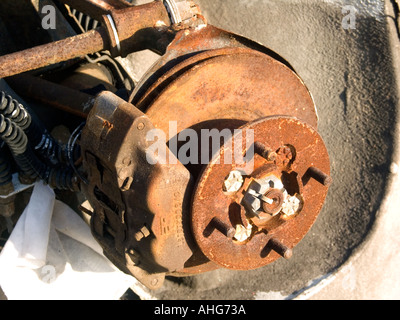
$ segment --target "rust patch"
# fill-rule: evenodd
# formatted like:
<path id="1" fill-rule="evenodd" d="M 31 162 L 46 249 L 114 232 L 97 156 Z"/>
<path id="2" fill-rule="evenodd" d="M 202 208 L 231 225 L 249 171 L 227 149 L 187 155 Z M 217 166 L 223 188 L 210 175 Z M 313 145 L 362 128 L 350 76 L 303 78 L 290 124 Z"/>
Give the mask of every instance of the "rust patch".
<path id="1" fill-rule="evenodd" d="M 301 177 L 305 176 L 311 167 L 317 167 L 328 176 L 330 172 L 330 164 L 327 150 L 321 137 L 312 127 L 296 119 L 287 117 L 269 117 L 248 124 L 242 128 L 255 130 L 255 139 L 280 153 L 288 157 L 289 151 L 284 146 L 290 145 L 295 149 L 296 158 L 293 162 L 292 166 L 288 167 L 278 160 L 268 162 L 265 158 L 256 164 L 254 172 L 245 178 L 248 180 L 259 179 L 273 173 L 283 181 L 285 188 L 291 193 L 300 192 L 305 201 L 302 210 L 297 215 L 288 218 L 284 214 L 280 214 L 271 219 L 263 222 L 261 218 L 247 214 L 248 219 L 254 225 L 255 231 L 250 240 L 243 244 L 234 241 L 220 232 L 207 233 L 210 223 L 216 219 L 225 225 L 225 229 L 233 227 L 229 214 L 233 204 L 242 205 L 240 193 L 232 196 L 223 192 L 222 185 L 225 177 L 233 170 L 241 169 L 231 164 L 223 164 L 223 158 L 220 165 L 211 163 L 202 173 L 195 192 L 192 209 L 192 227 L 195 238 L 203 253 L 212 261 L 222 267 L 238 270 L 246 270 L 258 268 L 267 265 L 282 256 L 287 258 L 291 256 L 291 251 L 307 233 L 317 218 L 324 203 L 329 188 L 312 178 L 303 184 Z M 286 177 L 292 175 L 292 179 Z"/>

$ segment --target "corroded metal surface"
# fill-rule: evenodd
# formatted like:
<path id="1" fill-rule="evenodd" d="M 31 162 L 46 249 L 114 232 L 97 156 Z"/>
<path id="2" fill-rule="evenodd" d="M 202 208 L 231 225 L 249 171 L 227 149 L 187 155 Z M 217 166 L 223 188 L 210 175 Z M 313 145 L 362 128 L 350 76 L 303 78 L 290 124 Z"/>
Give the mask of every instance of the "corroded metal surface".
<path id="1" fill-rule="evenodd" d="M 94 97 L 81 91 L 75 90 L 43 79 L 38 77 L 34 77 L 27 74 L 23 74 L 14 76 L 7 79 L 10 86 L 20 95 L 28 97 L 44 104 L 73 114 L 82 118 L 86 118 L 94 102 Z"/>
<path id="2" fill-rule="evenodd" d="M 248 270 L 264 266 L 281 257 L 288 259 L 294 254 L 292 250 L 307 233 L 315 221 L 322 207 L 331 182 L 329 157 L 325 145 L 317 131 L 318 119 L 312 95 L 292 67 L 279 55 L 257 43 L 209 25 L 193 2 L 169 2 L 168 11 L 161 0 L 135 7 L 122 0 L 93 0 L 87 1 L 63 0 L 85 13 L 101 20 L 104 26 L 81 35 L 6 56 L 0 57 L 0 77 L 8 76 L 107 49 L 115 56 L 124 56 L 137 50 L 150 49 L 163 55 L 138 85 L 127 102 L 107 91 L 98 96 L 90 113 L 80 141 L 84 168 L 87 178 L 82 185 L 82 190 L 93 208 L 91 223 L 92 232 L 110 259 L 121 269 L 133 275 L 151 289 L 159 289 L 166 274 L 175 276 L 198 274 L 222 267 L 238 270 Z M 252 168 L 217 162 L 227 152 L 223 144 L 217 158 L 209 153 L 206 165 L 203 158 L 202 137 L 199 141 L 199 162 L 184 164 L 180 162 L 150 164 L 147 157 L 150 144 L 146 136 L 155 127 L 168 135 L 172 121 L 177 125 L 175 135 L 189 128 L 198 133 L 203 129 L 233 132 L 237 129 L 254 131 L 254 157 L 245 142 L 241 152 L 255 161 Z M 76 95 L 56 85 L 44 88 L 55 106 L 70 109 L 78 102 L 74 112 L 84 117 L 91 106 L 81 108 L 82 102 L 92 104 L 91 97 L 85 94 Z M 185 23 L 170 23 L 179 20 L 175 9 L 183 5 Z M 21 77 L 18 86 L 25 87 L 33 79 Z M 47 95 L 38 91 L 30 94 L 42 97 Z M 29 86 L 29 91 L 36 91 L 34 86 Z"/>
<path id="3" fill-rule="evenodd" d="M 122 269 L 126 269 L 144 283 L 153 289 L 162 285 L 161 277 L 165 273 L 182 269 L 186 261 L 192 256 L 193 244 L 188 228 L 189 224 L 190 199 L 193 183 L 190 173 L 178 161 L 174 164 L 150 164 L 146 158 L 146 151 L 151 144 L 146 138 L 147 133 L 154 128 L 147 116 L 125 101 L 110 93 L 103 93 L 96 100 L 94 107 L 89 115 L 87 124 L 82 134 L 82 150 L 84 157 L 84 165 L 88 173 L 88 184 L 83 185 L 83 189 L 94 210 L 91 221 L 93 234 L 103 247 L 107 256 Z"/>
<path id="4" fill-rule="evenodd" d="M 5 78 L 7 77 L 54 64 L 99 51 L 107 47 L 107 36 L 106 31 L 102 28 L 98 28 L 98 29 L 90 31 L 84 34 L 72 37 L 66 39 L 10 54 L 0 57 L 0 78 Z"/>
<path id="5" fill-rule="evenodd" d="M 129 101 L 136 105 L 140 99 L 144 96 L 148 89 L 162 76 L 178 64 L 191 57 L 211 50 L 216 50 L 230 48 L 249 48 L 267 55 L 278 61 L 292 70 L 289 62 L 275 52 L 257 43 L 238 35 L 201 22 L 200 18 L 199 27 L 181 30 L 178 30 L 172 39 L 168 42 L 169 44 L 165 53 L 148 71 L 143 77 L 135 90 L 132 94 Z"/>
<path id="6" fill-rule="evenodd" d="M 308 89 L 286 61 L 274 53 L 247 40 L 211 26 L 207 26 L 199 30 L 188 30 L 179 32 L 165 54 L 148 73 L 133 94 L 131 100 L 148 115 L 156 127 L 168 133 L 169 121 L 177 121 L 177 132 L 191 127 L 198 132 L 202 129 L 235 129 L 247 123 L 267 116 L 278 115 L 289 115 L 303 121 L 315 133 L 318 123 L 314 102 Z M 219 260 L 210 259 L 208 251 L 200 247 L 182 269 L 171 275 L 184 275 L 201 273 L 217 269 L 222 265 Z M 267 249 L 262 250 L 263 257 L 235 267 L 239 269 L 253 268 L 267 264 L 281 256 L 288 258 L 292 253 L 291 249 L 276 239 L 267 237 L 263 240 L 280 253 L 276 255 L 272 254 L 273 259 L 267 258 Z M 214 219 L 210 227 L 219 230 L 218 235 L 229 241 L 233 226 L 223 226 L 226 217 L 221 217 L 221 221 Z M 287 152 L 276 149 L 275 158 L 286 164 Z M 204 168 L 202 165 L 190 166 L 188 168 L 196 178 Z M 218 203 L 219 199 L 211 192 L 207 198 L 214 203 Z M 324 201 L 322 196 L 318 203 L 321 207 Z M 244 210 L 239 210 L 242 217 Z M 315 214 L 320 213 L 317 208 Z M 217 241 L 214 245 L 219 246 Z M 208 211 L 205 205 L 204 210 Z"/>
<path id="7" fill-rule="evenodd" d="M 47 66 L 97 52 L 103 50 L 110 50 L 118 55 L 125 54 L 138 50 L 150 49 L 161 33 L 160 28 L 163 30 L 171 25 L 167 11 L 162 2 L 156 1 L 145 5 L 109 11 L 116 28 L 115 30 L 108 24 L 80 35 L 10 54 L 0 57 L 0 78 L 4 78 L 31 70 L 35 70 Z M 120 43 L 122 49 L 116 51 L 116 41 Z M 103 22 L 110 21 L 104 17 Z M 148 37 L 152 40 L 149 45 Z"/>
<path id="8" fill-rule="evenodd" d="M 327 150 L 319 134 L 310 126 L 294 118 L 282 117 L 271 117 L 245 125 L 242 129 L 253 129 L 256 141 L 261 142 L 269 148 L 277 151 L 283 146 L 291 146 L 296 151 L 296 156 L 290 162 L 280 161 L 279 157 L 274 161 L 268 161 L 255 154 L 255 170 L 250 174 L 246 176 L 246 181 L 240 191 L 233 194 L 226 194 L 223 190 L 224 180 L 232 170 L 238 170 L 237 166 L 223 163 L 223 158 L 218 157 L 206 168 L 198 182 L 194 197 L 192 211 L 192 228 L 196 240 L 203 253 L 212 261 L 223 267 L 232 269 L 243 270 L 253 269 L 267 265 L 282 256 L 290 257 L 291 251 L 307 233 L 315 221 L 321 209 L 328 191 L 327 187 L 314 179 L 307 179 L 309 167 L 317 167 L 326 174 L 330 175 L 330 165 Z M 259 179 L 271 174 L 282 180 L 285 187 L 291 195 L 300 194 L 304 200 L 303 206 L 300 212 L 294 216 L 289 217 L 283 214 L 264 220 L 255 216 L 247 216 L 253 227 L 252 235 L 244 244 L 234 240 L 223 233 L 213 230 L 209 231 L 210 226 L 215 227 L 213 221 L 217 219 L 228 227 L 235 227 L 236 221 L 240 220 L 240 211 L 242 207 L 243 194 L 254 179 Z M 217 164 L 217 160 L 221 160 L 221 164 Z"/>
<path id="9" fill-rule="evenodd" d="M 158 128 L 168 132 L 169 121 L 178 121 L 178 132 L 202 123 L 213 120 L 233 120 L 247 122 L 271 115 L 292 115 L 317 128 L 317 118 L 314 103 L 308 91 L 299 78 L 294 72 L 279 62 L 264 54 L 250 49 L 236 48 L 226 48 L 198 55 L 173 69 L 164 76 L 174 80 L 164 88 L 166 80 L 155 88 L 151 88 L 148 94 L 154 96 L 146 113 Z M 157 90 L 163 94 L 156 96 L 153 92 Z M 139 102 L 138 107 L 142 109 L 143 105 Z"/>
<path id="10" fill-rule="evenodd" d="M 308 90 L 298 76 L 288 67 L 267 55 L 251 49 L 238 47 L 210 50 L 196 55 L 185 60 L 167 72 L 156 81 L 137 104 L 138 109 L 144 110 L 156 127 L 168 133 L 170 121 L 177 121 L 177 134 L 188 128 L 196 130 L 199 134 L 199 145 L 202 145 L 200 131 L 204 129 L 213 130 L 235 129 L 251 121 L 271 115 L 290 115 L 298 118 L 317 128 L 317 117 L 314 102 Z M 198 165 L 189 165 L 188 168 L 196 178 L 204 166 Z"/>

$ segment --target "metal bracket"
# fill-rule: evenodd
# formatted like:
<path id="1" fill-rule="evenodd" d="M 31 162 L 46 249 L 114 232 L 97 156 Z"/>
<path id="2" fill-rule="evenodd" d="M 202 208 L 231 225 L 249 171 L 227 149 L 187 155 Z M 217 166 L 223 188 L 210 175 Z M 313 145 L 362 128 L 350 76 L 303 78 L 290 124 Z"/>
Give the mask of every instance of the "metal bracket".
<path id="1" fill-rule="evenodd" d="M 117 49 L 117 54 L 119 55 L 121 52 L 121 45 L 118 33 L 114 20 L 110 14 L 108 14 L 105 16 L 108 20 L 109 24 L 112 31 L 112 34 L 114 39 L 115 45 Z"/>
<path id="2" fill-rule="evenodd" d="M 179 24 L 194 17 L 198 14 L 199 14 L 199 10 L 197 6 L 195 5 L 193 1 L 181 0 L 164 0 L 164 4 L 167 10 L 170 15 L 171 21 L 173 25 Z"/>

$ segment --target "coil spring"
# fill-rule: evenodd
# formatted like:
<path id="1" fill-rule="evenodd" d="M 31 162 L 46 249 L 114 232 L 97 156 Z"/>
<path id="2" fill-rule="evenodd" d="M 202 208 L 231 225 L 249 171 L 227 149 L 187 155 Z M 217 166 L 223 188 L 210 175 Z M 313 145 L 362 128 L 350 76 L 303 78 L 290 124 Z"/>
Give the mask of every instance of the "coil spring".
<path id="1" fill-rule="evenodd" d="M 71 168 L 66 167 L 52 168 L 39 161 L 32 152 L 28 149 L 25 154 L 17 156 L 16 159 L 17 164 L 21 167 L 28 176 L 38 178 L 42 180 L 52 188 L 54 189 L 75 191 L 74 183 L 76 179 L 74 173 Z"/>
<path id="2" fill-rule="evenodd" d="M 44 180 L 45 182 L 46 178 L 46 172 L 45 168 L 36 158 L 32 156 L 32 153 L 30 149 L 26 149 L 28 150 L 23 154 L 18 155 L 14 155 L 14 158 L 16 163 L 22 172 L 29 178 L 35 180 L 39 178 Z"/>
<path id="3" fill-rule="evenodd" d="M 88 62 L 92 64 L 101 64 L 111 71 L 113 77 L 117 84 L 124 87 L 129 91 L 135 86 L 134 80 L 129 77 L 124 69 L 117 60 L 113 59 L 110 55 L 104 52 L 97 52 L 92 55 L 86 55 L 85 57 Z M 97 27 L 101 26 L 101 22 L 100 22 L 85 14 L 67 6 L 66 6 L 68 14 L 72 19 L 77 30 L 83 33 L 90 31 L 97 28 Z M 125 0 L 131 3 L 131 0 Z"/>
<path id="4" fill-rule="evenodd" d="M 29 147 L 23 154 L 14 156 L 15 161 L 24 173 L 29 177 L 33 179 L 37 179 L 38 178 L 42 180 L 52 188 L 60 190 L 66 190 L 75 191 L 74 183 L 76 179 L 74 173 L 70 167 L 64 167 L 52 168 L 39 160 Z"/>
<path id="5" fill-rule="evenodd" d="M 34 149 L 39 154 L 45 159 L 49 160 L 51 164 L 56 165 L 60 163 L 65 162 L 67 158 L 67 151 L 66 147 L 61 146 L 48 132 L 44 132 L 41 137 L 40 143 L 36 145 Z"/>
<path id="6" fill-rule="evenodd" d="M 72 9 L 71 14 L 76 20 L 77 23 L 83 32 L 87 32 L 94 29 L 99 25 L 99 21 L 96 20 L 87 15 L 83 14 L 83 13 L 76 10 L 77 9 Z"/>
<path id="7" fill-rule="evenodd" d="M 21 128 L 14 123 L 9 119 L 0 114 L 0 137 L 8 146 L 21 170 L 30 178 L 35 179 L 39 176 L 39 170 L 35 169 L 37 168 L 31 165 L 33 161 L 29 158 L 31 157 L 26 157 L 27 152 L 28 148 L 28 140 L 26 135 Z"/>
<path id="8" fill-rule="evenodd" d="M 6 155 L 5 148 L 4 146 L 0 146 L 0 186 L 6 185 L 12 181 L 12 174 L 10 162 L 7 156 Z"/>
<path id="9" fill-rule="evenodd" d="M 73 170 L 69 168 L 66 168 L 62 169 L 52 169 L 50 172 L 49 179 L 48 183 L 52 188 L 60 190 L 68 190 L 73 191 L 75 190 L 74 183 L 76 179 L 77 181 L 75 174 Z"/>
<path id="10" fill-rule="evenodd" d="M 10 96 L 5 94 L 5 92 L 0 92 L 0 113 L 9 119 L 23 130 L 24 130 L 32 143 L 36 152 L 46 161 L 49 161 L 51 165 L 56 165 L 65 162 L 67 152 L 66 148 L 62 146 L 48 133 L 46 129 L 33 120 L 31 115 L 24 106 Z"/>
<path id="11" fill-rule="evenodd" d="M 17 155 L 21 154 L 25 152 L 27 147 L 28 141 L 26 134 L 22 130 L 21 128 L 9 119 L 0 114 L 0 137 L 8 146 L 13 154 Z"/>
<path id="12" fill-rule="evenodd" d="M 33 121 L 31 115 L 19 102 L 3 92 L 1 92 L 0 99 L 0 137 L 8 146 L 17 164 L 24 173 L 29 177 L 33 179 L 39 178 L 43 180 L 52 187 L 61 190 L 74 190 L 75 173 L 73 169 L 68 167 L 59 167 L 55 168 L 48 165 L 39 159 L 30 147 L 29 140 L 33 143 L 35 151 L 46 161 L 50 161 L 50 165 L 59 165 L 68 158 L 68 152 L 67 147 L 63 147 L 54 140 L 44 127 Z M 10 178 L 7 173 L 8 168 L 1 161 L 0 172 L 0 181 Z"/>
<path id="13" fill-rule="evenodd" d="M 26 110 L 17 100 L 13 99 L 10 95 L 6 95 L 6 93 L 1 90 L 0 95 L 0 113 L 4 115 L 7 119 L 8 118 L 24 130 L 25 130 L 30 126 L 31 122 L 31 118 L 29 114 Z"/>
<path id="14" fill-rule="evenodd" d="M 75 178 L 73 170 L 70 168 L 51 168 L 37 158 L 28 144 L 28 140 L 26 135 L 19 126 L 18 126 L 9 119 L 0 114 L 0 137 L 9 147 L 19 168 L 29 177 L 33 179 L 39 178 L 52 187 L 61 190 L 74 190 L 74 183 Z"/>

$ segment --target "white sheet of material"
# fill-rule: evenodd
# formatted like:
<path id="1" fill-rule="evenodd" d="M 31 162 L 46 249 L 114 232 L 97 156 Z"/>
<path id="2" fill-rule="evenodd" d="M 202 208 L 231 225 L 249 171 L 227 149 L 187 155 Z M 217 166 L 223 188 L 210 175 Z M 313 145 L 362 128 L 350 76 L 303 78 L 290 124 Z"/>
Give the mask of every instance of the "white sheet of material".
<path id="1" fill-rule="evenodd" d="M 53 191 L 42 183 L 36 183 L 30 201 L 13 231 L 0 256 L 0 285 L 9 300 L 117 300 L 131 287 L 137 284 L 136 279 L 121 272 L 103 255 L 101 247 L 94 239 L 87 224 L 70 208 L 56 199 Z"/>

